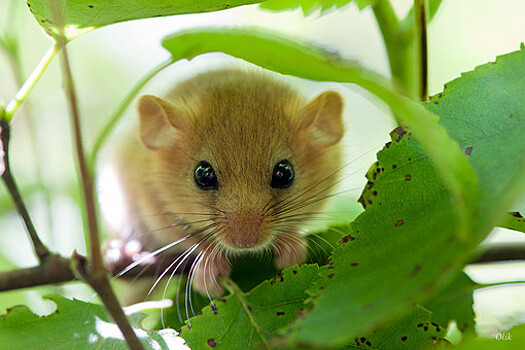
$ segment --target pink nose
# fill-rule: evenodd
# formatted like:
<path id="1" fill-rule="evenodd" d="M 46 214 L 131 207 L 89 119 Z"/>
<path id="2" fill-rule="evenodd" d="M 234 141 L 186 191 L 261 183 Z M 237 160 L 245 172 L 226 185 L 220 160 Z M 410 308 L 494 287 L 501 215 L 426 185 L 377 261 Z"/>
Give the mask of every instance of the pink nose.
<path id="1" fill-rule="evenodd" d="M 242 210 L 231 212 L 226 215 L 224 236 L 227 243 L 235 248 L 252 248 L 261 243 L 262 238 L 263 218 L 259 211 L 252 209 L 242 209 Z"/>

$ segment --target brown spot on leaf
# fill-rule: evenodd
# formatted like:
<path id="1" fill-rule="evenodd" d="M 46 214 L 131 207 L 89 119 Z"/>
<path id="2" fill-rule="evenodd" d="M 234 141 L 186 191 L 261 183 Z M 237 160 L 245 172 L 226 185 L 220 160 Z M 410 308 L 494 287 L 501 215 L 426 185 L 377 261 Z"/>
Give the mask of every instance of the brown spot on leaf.
<path id="1" fill-rule="evenodd" d="M 407 340 L 407 336 L 403 336 L 401 339 L 403 342 Z"/>
<path id="2" fill-rule="evenodd" d="M 411 274 L 412 277 L 416 275 L 420 272 L 421 268 L 421 265 L 416 265 L 414 268 L 414 269 Z"/>
<path id="3" fill-rule="evenodd" d="M 390 134 L 391 137 L 393 141 L 400 142 L 403 138 L 406 133 L 407 133 L 404 127 L 400 126 L 399 126 L 393 130 Z"/>
<path id="4" fill-rule="evenodd" d="M 357 261 L 356 263 L 352 263 L 351 266 L 354 267 L 358 266 L 358 265 Z"/>
<path id="5" fill-rule="evenodd" d="M 387 142 L 385 145 L 386 148 L 388 149 L 390 147 L 391 143 L 392 142 Z"/>
<path id="6" fill-rule="evenodd" d="M 276 312 L 277 317 L 278 316 L 281 316 L 285 314 L 285 312 L 281 311 L 280 311 Z"/>
<path id="7" fill-rule="evenodd" d="M 334 277 L 334 273 L 330 273 L 332 274 L 327 275 L 327 278 L 333 278 Z"/>
<path id="8" fill-rule="evenodd" d="M 435 101 L 434 104 L 437 105 L 440 103 L 437 101 Z"/>
<path id="9" fill-rule="evenodd" d="M 373 307 L 374 305 L 373 303 L 370 303 L 366 304 L 363 308 L 363 310 L 367 310 Z"/>
<path id="10" fill-rule="evenodd" d="M 410 181 L 412 177 L 411 174 L 405 174 L 405 181 Z"/>
<path id="11" fill-rule="evenodd" d="M 294 274 L 297 274 L 297 271 L 296 270 L 292 270 L 293 275 Z"/>
<path id="12" fill-rule="evenodd" d="M 520 218 L 524 218 L 523 217 L 520 213 L 516 211 L 517 212 L 510 212 L 510 215 L 514 217 Z"/>
<path id="13" fill-rule="evenodd" d="M 92 5 L 88 5 L 89 8 L 94 8 L 94 6 Z"/>
<path id="14" fill-rule="evenodd" d="M 372 346 L 371 342 L 370 341 L 366 341 L 366 345 L 368 346 Z"/>
<path id="15" fill-rule="evenodd" d="M 211 347 L 215 348 L 217 345 L 216 341 L 212 338 L 207 340 L 207 345 Z"/>
<path id="16" fill-rule="evenodd" d="M 396 169 L 397 167 L 396 163 L 395 165 L 394 163 L 392 166 L 392 169 Z"/>
<path id="17" fill-rule="evenodd" d="M 398 227 L 404 224 L 404 222 L 401 218 L 400 220 L 397 220 L 395 224 L 395 227 Z"/>
<path id="18" fill-rule="evenodd" d="M 345 243 L 349 241 L 349 240 L 353 241 L 355 238 L 350 235 L 347 235 L 345 236 L 340 239 L 340 243 Z"/>
<path id="19" fill-rule="evenodd" d="M 464 153 L 467 155 L 470 155 L 472 153 L 473 147 L 468 147 L 466 148 Z"/>
<path id="20" fill-rule="evenodd" d="M 514 118 L 513 117 L 513 114 L 512 113 L 507 117 L 510 119 Z"/>
<path id="21" fill-rule="evenodd" d="M 416 326 L 419 328 L 423 326 L 424 325 L 421 323 Z"/>

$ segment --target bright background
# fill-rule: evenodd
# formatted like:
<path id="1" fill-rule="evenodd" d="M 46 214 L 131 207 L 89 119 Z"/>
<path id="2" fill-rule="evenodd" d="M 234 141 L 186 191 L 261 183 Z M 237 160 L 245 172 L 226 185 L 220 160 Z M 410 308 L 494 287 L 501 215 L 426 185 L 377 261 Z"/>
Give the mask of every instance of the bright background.
<path id="1" fill-rule="evenodd" d="M 389 75 L 386 53 L 371 10 L 359 11 L 354 4 L 319 16 L 317 12 L 305 18 L 300 10 L 278 13 L 265 12 L 254 5 L 219 12 L 151 19 L 122 23 L 99 29 L 76 39 L 69 45 L 74 77 L 78 92 L 86 142 L 90 145 L 127 91 L 142 75 L 169 56 L 159 44 L 162 37 L 177 30 L 201 26 L 251 26 L 264 27 L 321 45 L 384 75 Z M 56 58 L 28 100 L 33 123 L 28 122 L 26 108 L 22 109 L 15 117 L 11 152 L 13 173 L 26 196 L 26 201 L 41 237 L 52 249 L 69 257 L 74 249 L 86 253 L 77 199 L 78 192 L 69 131 L 69 122 L 58 62 Z M 516 50 L 525 38 L 525 2 L 518 0 L 445 0 L 429 28 L 429 68 L 430 94 L 441 92 L 442 85 L 481 64 L 494 60 L 496 56 Z M 353 217 L 361 210 L 356 201 L 365 182 L 364 173 L 375 160 L 375 154 L 389 138 L 388 133 L 395 125 L 386 108 L 357 86 L 328 83 L 321 83 L 286 77 L 278 77 L 296 86 L 309 98 L 327 89 L 335 89 L 344 95 L 346 102 L 345 122 L 346 128 L 345 144 L 347 161 L 352 162 L 347 171 L 346 193 L 328 208 L 329 215 Z M 516 324 L 525 322 L 525 285 L 481 289 L 475 295 L 478 330 L 488 336 Z M 18 34 L 24 75 L 28 75 L 51 44 L 30 14 L 23 1 L 5 0 L 0 2 L 0 28 Z M 21 221 L 13 211 L 5 189 L 0 187 L 0 271 L 34 265 L 36 261 Z M 143 93 L 162 95 L 178 81 L 211 67 L 247 65 L 238 60 L 219 54 L 209 54 L 189 62 L 180 62 L 173 65 L 147 85 Z M 48 313 L 54 306 L 40 298 L 40 294 L 57 291 L 92 302 L 94 294 L 80 283 L 63 287 L 43 287 L 28 291 L 14 291 L 0 294 L 0 315 L 7 308 L 17 304 L 28 304 L 35 312 Z M 525 281 L 525 263 L 499 263 L 492 266 L 468 266 L 467 273 L 478 282 Z M 0 52 L 0 100 L 10 101 L 17 89 L 6 55 Z M 490 237 L 491 241 L 525 241 L 522 234 L 498 228 Z M 412 1 L 392 0 L 401 15 L 408 11 Z M 50 209 L 45 195 L 38 189 L 39 177 L 36 164 L 40 164 L 41 179 L 48 190 Z M 133 124 L 134 114 L 130 107 L 123 124 Z M 524 201 L 515 208 L 525 210 Z M 35 141 L 30 136 L 32 127 Z"/>

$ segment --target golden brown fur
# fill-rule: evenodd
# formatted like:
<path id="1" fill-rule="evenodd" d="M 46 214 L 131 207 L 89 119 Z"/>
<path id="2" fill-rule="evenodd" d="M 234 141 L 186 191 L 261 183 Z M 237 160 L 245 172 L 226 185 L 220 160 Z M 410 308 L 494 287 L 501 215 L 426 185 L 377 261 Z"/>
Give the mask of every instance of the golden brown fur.
<path id="1" fill-rule="evenodd" d="M 202 74 L 178 85 L 164 100 L 150 96 L 141 97 L 138 108 L 140 120 L 139 132 L 141 141 L 134 134 L 126 137 L 113 157 L 113 162 L 125 194 L 130 225 L 122 229 L 140 240 L 145 250 L 152 250 L 209 226 L 207 230 L 188 238 L 178 245 L 178 249 L 185 250 L 200 242 L 194 253 L 201 253 L 204 262 L 195 267 L 194 287 L 201 292 L 207 290 L 214 294 L 221 293 L 221 288 L 215 285 L 216 276 L 230 273 L 226 256 L 233 253 L 266 248 L 275 250 L 277 267 L 284 267 L 303 262 L 306 256 L 305 240 L 297 232 L 311 213 L 318 211 L 323 202 L 318 199 L 329 193 L 337 179 L 336 174 L 341 162 L 338 142 L 344 132 L 341 119 L 342 103 L 340 96 L 334 92 L 327 92 L 308 103 L 292 89 L 263 75 L 234 70 L 220 70 Z M 218 185 L 217 190 L 203 190 L 194 183 L 194 172 L 197 164 L 204 160 L 210 163 L 217 173 Z M 272 172 L 276 163 L 286 158 L 293 164 L 295 179 L 290 187 L 281 189 L 271 187 Z"/>

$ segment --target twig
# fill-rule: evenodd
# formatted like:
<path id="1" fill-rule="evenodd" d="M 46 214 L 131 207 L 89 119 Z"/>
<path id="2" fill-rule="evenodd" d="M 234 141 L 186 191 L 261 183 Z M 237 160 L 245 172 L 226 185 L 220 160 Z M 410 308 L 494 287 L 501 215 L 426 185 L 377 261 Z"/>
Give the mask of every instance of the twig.
<path id="1" fill-rule="evenodd" d="M 14 290 L 39 286 L 44 285 L 74 281 L 76 278 L 70 266 L 70 260 L 55 254 L 51 254 L 39 265 L 34 267 L 16 270 L 0 273 L 0 291 Z"/>
<path id="2" fill-rule="evenodd" d="M 418 88 L 420 100 L 425 101 L 427 100 L 428 92 L 428 60 L 427 37 L 427 21 L 426 0 L 414 0 L 414 8 L 416 36 L 415 41 L 418 54 L 418 68 L 419 84 Z"/>
<path id="3" fill-rule="evenodd" d="M 0 164 L 0 168 L 3 168 L 1 174 L 2 179 L 8 190 L 13 200 L 17 211 L 23 220 L 33 245 L 34 250 L 41 264 L 49 254 L 49 251 L 40 239 L 30 217 L 11 172 L 9 157 L 10 127 L 8 122 L 5 120 L 0 120 L 1 152 L 3 153 L 1 159 L 3 164 Z"/>
<path id="4" fill-rule="evenodd" d="M 525 260 L 525 244 L 506 244 L 502 243 L 500 244 L 492 244 L 487 248 L 482 247 L 478 256 L 471 261 L 470 264 L 490 263 L 497 262 L 517 260 Z"/>
<path id="5" fill-rule="evenodd" d="M 56 39 L 61 52 L 62 66 L 70 112 L 76 159 L 82 187 L 88 227 L 88 232 L 90 244 L 90 262 L 89 267 L 86 259 L 77 254 L 72 257 L 76 270 L 82 277 L 95 291 L 100 297 L 108 312 L 116 323 L 122 333 L 127 344 L 132 350 L 140 350 L 144 349 L 128 321 L 109 283 L 108 276 L 103 264 L 99 236 L 97 214 L 95 204 L 93 180 L 88 168 L 83 145 L 79 114 L 74 83 L 66 47 L 66 40 L 64 30 L 63 17 L 58 6 L 58 0 L 53 1 L 55 20 L 60 33 Z"/>

